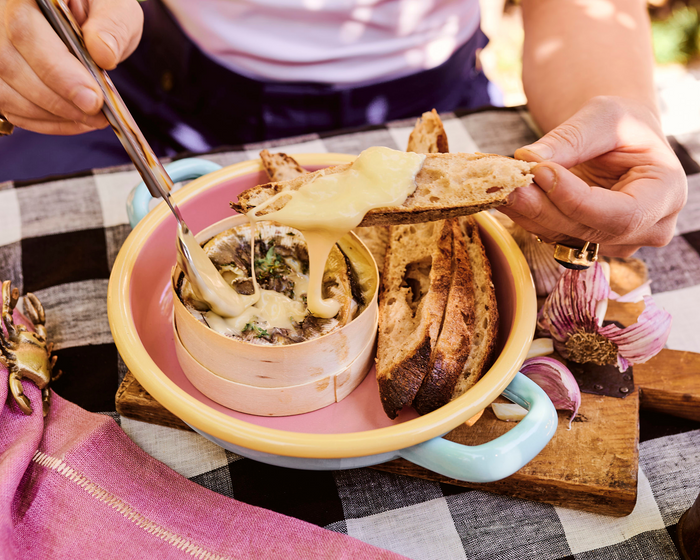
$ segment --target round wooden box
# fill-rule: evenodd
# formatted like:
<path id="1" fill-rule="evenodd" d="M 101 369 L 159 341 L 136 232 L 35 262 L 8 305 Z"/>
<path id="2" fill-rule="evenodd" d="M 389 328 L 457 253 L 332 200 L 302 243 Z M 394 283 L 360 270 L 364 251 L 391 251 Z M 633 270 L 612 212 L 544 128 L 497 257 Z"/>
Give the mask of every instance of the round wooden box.
<path id="1" fill-rule="evenodd" d="M 342 400 L 362 381 L 372 366 L 377 328 L 378 271 L 370 252 L 354 234 L 350 233 L 338 242 L 355 267 L 363 271 L 363 292 L 368 303 L 357 317 L 342 328 L 315 339 L 283 346 L 267 346 L 248 343 L 225 336 L 211 329 L 196 319 L 185 307 L 175 292 L 175 286 L 182 272 L 175 266 L 172 276 L 174 341 L 178 360 L 185 374 L 195 387 L 208 397 L 232 410 L 262 416 L 284 416 L 313 411 Z M 245 216 L 232 216 L 201 231 L 196 237 L 201 244 L 221 232 L 246 222 Z"/>

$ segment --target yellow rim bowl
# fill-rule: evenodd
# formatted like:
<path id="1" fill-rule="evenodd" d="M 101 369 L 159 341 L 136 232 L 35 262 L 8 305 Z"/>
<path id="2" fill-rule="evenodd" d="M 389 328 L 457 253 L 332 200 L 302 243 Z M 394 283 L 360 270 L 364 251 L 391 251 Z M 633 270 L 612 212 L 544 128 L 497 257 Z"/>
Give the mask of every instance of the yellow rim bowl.
<path id="1" fill-rule="evenodd" d="M 264 427 L 232 417 L 206 405 L 179 387 L 154 362 L 139 337 L 130 306 L 132 270 L 141 250 L 149 237 L 170 212 L 164 203 L 160 203 L 133 230 L 118 253 L 110 278 L 108 289 L 108 312 L 110 327 L 117 347 L 126 365 L 147 392 L 172 413 L 194 428 L 225 442 L 255 451 L 282 456 L 324 459 L 360 457 L 399 450 L 443 435 L 484 409 L 508 386 L 523 362 L 533 338 L 537 309 L 535 290 L 529 268 L 520 250 L 510 235 L 492 216 L 485 212 L 475 215 L 482 230 L 489 235 L 501 251 L 513 277 L 516 304 L 510 333 L 501 352 L 490 369 L 474 387 L 457 399 L 426 415 L 390 426 L 361 432 L 324 434 L 294 432 Z M 180 206 L 212 186 L 243 175 L 260 172 L 263 168 L 260 160 L 251 160 L 227 167 L 194 180 L 172 195 Z M 324 154 L 293 154 L 301 166 L 327 166 L 354 161 L 353 155 L 328 153 Z"/>

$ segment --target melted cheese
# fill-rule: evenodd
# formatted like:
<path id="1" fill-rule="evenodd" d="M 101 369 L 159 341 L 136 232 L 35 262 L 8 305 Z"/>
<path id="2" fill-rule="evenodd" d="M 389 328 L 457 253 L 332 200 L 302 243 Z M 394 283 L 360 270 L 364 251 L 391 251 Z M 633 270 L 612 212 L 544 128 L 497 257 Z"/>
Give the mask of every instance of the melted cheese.
<path id="1" fill-rule="evenodd" d="M 210 328 L 225 335 L 243 335 L 247 324 L 254 324 L 258 329 L 263 330 L 276 327 L 286 329 L 292 329 L 294 323 L 301 323 L 306 315 L 306 307 L 302 302 L 291 300 L 286 296 L 273 290 L 264 290 L 260 291 L 260 298 L 255 304 L 249 307 L 236 317 L 225 318 L 212 311 L 203 314 Z"/>
<path id="2" fill-rule="evenodd" d="M 295 298 L 306 292 L 308 311 L 321 318 L 332 318 L 339 312 L 340 302 L 322 299 L 322 283 L 325 266 L 332 247 L 341 237 L 360 224 L 366 213 L 373 208 L 401 205 L 416 188 L 415 178 L 422 166 L 425 155 L 401 152 L 387 148 L 376 147 L 365 150 L 346 171 L 318 178 L 297 190 L 278 194 L 248 213 L 251 224 L 251 262 L 254 262 L 255 222 L 261 219 L 272 220 L 302 231 L 307 243 L 309 258 L 309 277 L 296 270 L 289 277 L 294 283 Z M 260 290 L 253 270 L 254 295 L 241 295 L 227 283 L 191 234 L 179 230 L 178 234 L 191 255 L 196 271 L 185 270 L 196 296 L 212 308 L 204 315 L 210 327 L 223 334 L 242 335 L 248 324 L 291 329 L 294 323 L 300 323 L 306 315 L 306 307 L 303 303 L 271 290 Z M 283 208 L 258 219 L 257 213 L 281 196 L 291 197 Z"/>
<path id="3" fill-rule="evenodd" d="M 415 178 L 422 166 L 426 155 L 402 152 L 381 147 L 374 147 L 363 151 L 348 169 L 339 173 L 320 177 L 294 191 L 279 193 L 247 214 L 252 221 L 262 219 L 275 221 L 300 230 L 307 241 L 309 256 L 309 275 L 308 306 L 310 313 L 323 318 L 335 317 L 341 305 L 337 301 L 322 299 L 322 280 L 326 261 L 334 244 L 344 235 L 359 224 L 370 209 L 401 205 L 416 188 Z M 281 196 L 292 198 L 279 210 L 258 218 L 256 214 Z"/>
<path id="4" fill-rule="evenodd" d="M 198 299 L 208 304 L 214 312 L 223 317 L 235 317 L 240 315 L 248 308 L 260 299 L 260 291 L 256 283 L 254 284 L 255 290 L 254 294 L 248 295 L 239 294 L 222 276 L 189 230 L 184 230 L 179 224 L 178 229 L 178 238 L 189 253 L 194 270 L 190 270 L 188 261 L 181 264 L 186 268 L 185 272 L 194 292 Z"/>

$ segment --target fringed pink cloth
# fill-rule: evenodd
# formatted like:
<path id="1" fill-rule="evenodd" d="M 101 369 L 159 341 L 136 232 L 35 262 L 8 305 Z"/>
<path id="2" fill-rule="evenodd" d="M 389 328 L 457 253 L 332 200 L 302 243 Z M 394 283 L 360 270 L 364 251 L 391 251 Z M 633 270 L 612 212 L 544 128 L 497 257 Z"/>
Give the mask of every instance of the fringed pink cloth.
<path id="1" fill-rule="evenodd" d="M 30 382 L 22 382 L 34 409 L 33 415 L 25 416 L 8 393 L 8 370 L 0 363 L 0 559 L 126 559 L 133 558 L 233 560 L 260 559 L 399 559 L 404 557 L 299 520 L 239 502 L 208 490 L 186 479 L 145 453 L 129 439 L 112 418 L 88 412 L 54 394 L 48 416 L 42 419 L 40 391 Z"/>

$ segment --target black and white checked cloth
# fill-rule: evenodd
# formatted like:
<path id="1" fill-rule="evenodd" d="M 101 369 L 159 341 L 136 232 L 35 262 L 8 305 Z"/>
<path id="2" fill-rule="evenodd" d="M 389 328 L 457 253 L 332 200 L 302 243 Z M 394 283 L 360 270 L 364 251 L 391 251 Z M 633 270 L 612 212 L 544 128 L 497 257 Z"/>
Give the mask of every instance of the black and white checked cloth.
<path id="1" fill-rule="evenodd" d="M 0 183 L 0 279 L 9 279 L 23 292 L 35 292 L 47 309 L 49 336 L 55 342 L 60 366 L 65 373 L 53 387 L 58 394 L 88 410 L 113 415 L 128 435 L 143 449 L 189 479 L 222 494 L 304 520 L 416 559 L 553 559 L 679 559 L 674 543 L 676 522 L 700 492 L 700 424 L 651 413 L 642 413 L 638 502 L 631 516 L 612 518 L 366 469 L 326 472 L 292 470 L 260 464 L 225 451 L 196 434 L 121 418 L 115 412 L 114 396 L 125 371 L 112 339 L 107 319 L 106 296 L 109 273 L 119 248 L 130 231 L 125 208 L 126 195 L 140 179 L 131 166 L 90 172 L 82 175 L 30 183 Z M 688 174 L 690 189 L 688 202 L 678 221 L 677 235 L 666 248 L 643 248 L 638 254 L 649 266 L 656 301 L 673 315 L 673 329 L 667 345 L 672 349 L 700 351 L 700 131 L 670 139 Z M 512 155 L 516 148 L 536 140 L 528 114 L 523 109 L 502 109 L 443 116 L 452 151 L 478 151 Z M 256 157 L 261 148 L 297 153 L 302 152 L 332 152 L 355 153 L 375 144 L 404 150 L 413 122 L 397 122 L 381 127 L 241 147 L 204 156 L 224 166 Z"/>

